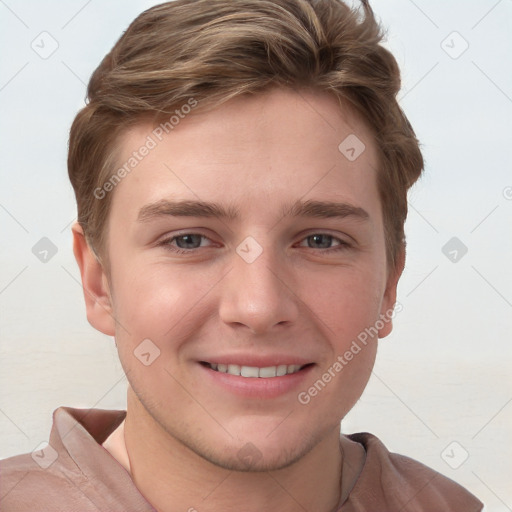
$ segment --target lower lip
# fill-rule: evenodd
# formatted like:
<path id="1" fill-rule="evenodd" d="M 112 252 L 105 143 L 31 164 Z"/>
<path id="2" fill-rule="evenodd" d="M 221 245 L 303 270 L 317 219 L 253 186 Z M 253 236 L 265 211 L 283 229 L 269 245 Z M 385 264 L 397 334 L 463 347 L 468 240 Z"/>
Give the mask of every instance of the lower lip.
<path id="1" fill-rule="evenodd" d="M 217 371 L 199 363 L 199 367 L 204 373 L 207 382 L 212 382 L 233 393 L 247 398 L 268 399 L 277 397 L 293 391 L 299 392 L 303 388 L 305 379 L 306 379 L 315 365 L 312 364 L 295 373 L 277 377 L 266 378 L 237 376 Z"/>

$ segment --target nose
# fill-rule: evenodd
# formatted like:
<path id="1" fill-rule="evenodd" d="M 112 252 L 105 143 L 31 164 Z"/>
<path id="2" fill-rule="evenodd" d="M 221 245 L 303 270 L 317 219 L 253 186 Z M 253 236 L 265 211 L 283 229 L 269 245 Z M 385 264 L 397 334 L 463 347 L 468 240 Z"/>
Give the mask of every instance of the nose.
<path id="1" fill-rule="evenodd" d="M 219 312 L 221 320 L 232 327 L 247 328 L 254 334 L 264 334 L 279 326 L 295 323 L 299 314 L 299 300 L 294 289 L 293 275 L 286 267 L 286 263 L 270 248 L 265 248 L 254 260 L 255 252 L 248 258 L 243 251 L 244 247 L 254 251 L 255 247 L 250 245 L 239 248 L 239 252 L 233 254 L 233 264 L 231 269 L 222 281 Z"/>

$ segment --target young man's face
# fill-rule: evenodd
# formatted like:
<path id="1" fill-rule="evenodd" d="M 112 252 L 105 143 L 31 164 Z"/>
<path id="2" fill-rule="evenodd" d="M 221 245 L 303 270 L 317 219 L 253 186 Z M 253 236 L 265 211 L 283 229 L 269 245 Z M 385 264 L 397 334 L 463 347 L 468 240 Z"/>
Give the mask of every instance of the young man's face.
<path id="1" fill-rule="evenodd" d="M 388 276 L 382 215 L 376 182 L 377 156 L 372 136 L 363 123 L 326 94 L 298 93 L 278 89 L 252 98 L 238 98 L 209 113 L 191 113 L 159 141 L 148 124 L 131 129 L 122 140 L 121 166 L 151 137 L 158 143 L 115 188 L 109 220 L 107 247 L 111 269 L 108 301 L 117 323 L 100 308 L 88 305 L 90 322 L 107 334 L 115 334 L 119 355 L 129 382 L 129 413 L 145 416 L 145 424 L 164 431 L 199 455 L 223 467 L 235 469 L 277 469 L 299 459 L 325 439 L 339 438 L 339 422 L 358 400 L 370 376 L 376 352 L 376 339 L 352 345 L 364 329 L 371 327 L 394 305 L 398 272 Z M 235 219 L 211 214 L 173 215 L 170 203 L 183 201 L 213 203 L 223 210 L 237 214 Z M 216 371 L 205 363 L 246 366 L 242 371 L 253 375 L 256 367 L 272 367 L 261 374 L 282 373 L 284 365 L 307 366 L 292 374 L 273 377 L 242 377 Z M 292 205 L 319 201 L 339 205 L 338 216 L 315 215 L 293 215 Z M 363 147 L 350 138 L 340 152 L 339 144 L 353 134 L 365 144 L 365 150 L 354 160 Z M 390 322 L 380 322 L 380 337 L 389 334 Z"/>

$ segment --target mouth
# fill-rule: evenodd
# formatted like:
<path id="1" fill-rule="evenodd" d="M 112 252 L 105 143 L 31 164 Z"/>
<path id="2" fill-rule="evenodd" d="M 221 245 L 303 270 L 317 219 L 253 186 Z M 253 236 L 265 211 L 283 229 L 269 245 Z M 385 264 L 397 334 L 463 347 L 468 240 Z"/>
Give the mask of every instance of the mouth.
<path id="1" fill-rule="evenodd" d="M 204 361 L 200 361 L 202 365 L 216 372 L 229 374 L 234 376 L 250 378 L 271 379 L 277 377 L 281 377 L 297 373 L 304 369 L 313 365 L 312 363 L 301 365 L 290 364 L 290 365 L 283 364 L 274 366 L 263 367 L 247 366 L 236 364 L 212 363 Z"/>

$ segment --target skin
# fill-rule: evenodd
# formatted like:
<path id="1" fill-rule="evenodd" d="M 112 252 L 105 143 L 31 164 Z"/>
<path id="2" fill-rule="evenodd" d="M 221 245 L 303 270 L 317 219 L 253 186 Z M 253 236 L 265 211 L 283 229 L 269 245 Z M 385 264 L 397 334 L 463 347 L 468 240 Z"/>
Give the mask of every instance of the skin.
<path id="1" fill-rule="evenodd" d="M 387 267 L 381 207 L 376 184 L 377 155 L 371 131 L 359 117 L 326 93 L 274 89 L 251 98 L 238 97 L 210 112 L 190 113 L 115 187 L 108 225 L 107 249 L 110 263 L 110 276 L 93 255 L 78 224 L 73 225 L 75 255 L 81 272 L 89 322 L 101 332 L 115 337 L 119 355 L 129 383 L 126 421 L 107 444 L 114 456 L 129 470 L 138 489 L 157 510 L 227 511 L 296 510 L 330 511 L 346 497 L 364 463 L 362 448 L 340 450 L 339 422 L 360 398 L 372 371 L 378 342 L 374 337 L 307 405 L 300 404 L 296 395 L 312 386 L 361 333 L 395 305 L 397 283 L 403 268 L 403 253 L 395 270 Z M 222 354 L 298 355 L 314 364 L 299 388 L 270 399 L 244 398 L 211 384 L 199 362 Z M 141 207 L 162 199 L 211 201 L 240 209 L 239 220 L 164 216 L 143 223 L 136 220 Z M 363 208 L 369 219 L 283 217 L 282 207 L 298 199 L 340 202 Z M 122 139 L 120 165 L 144 142 L 154 127 L 142 123 L 128 131 Z M 349 134 L 355 134 L 367 147 L 352 163 L 337 148 Z M 160 356 L 147 367 L 133 354 L 139 343 L 148 338 L 160 349 Z M 264 251 L 250 264 L 235 251 L 248 235 L 254 238 Z M 247 443 L 253 444 L 253 461 L 242 461 L 238 454 Z M 386 322 L 377 337 L 386 337 L 392 330 L 392 322 Z M 207 238 L 173 239 L 185 233 L 197 233 Z M 176 255 L 169 246 L 191 252 Z"/>

